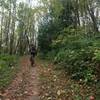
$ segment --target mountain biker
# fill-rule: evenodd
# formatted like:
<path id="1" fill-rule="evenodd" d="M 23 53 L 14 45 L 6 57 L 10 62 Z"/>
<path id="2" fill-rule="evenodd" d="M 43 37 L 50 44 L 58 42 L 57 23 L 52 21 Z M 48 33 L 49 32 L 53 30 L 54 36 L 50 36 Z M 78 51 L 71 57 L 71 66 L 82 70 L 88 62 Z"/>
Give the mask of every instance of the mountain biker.
<path id="1" fill-rule="evenodd" d="M 35 46 L 32 44 L 31 43 L 29 50 L 30 54 L 30 58 L 31 66 L 35 65 L 34 64 L 34 59 L 37 53 Z"/>

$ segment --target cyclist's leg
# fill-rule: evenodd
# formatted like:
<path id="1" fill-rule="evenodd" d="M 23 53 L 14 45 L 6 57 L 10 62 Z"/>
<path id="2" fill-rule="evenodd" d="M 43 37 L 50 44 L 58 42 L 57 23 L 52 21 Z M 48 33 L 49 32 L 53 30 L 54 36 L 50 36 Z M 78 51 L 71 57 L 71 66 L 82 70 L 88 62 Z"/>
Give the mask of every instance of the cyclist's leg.
<path id="1" fill-rule="evenodd" d="M 30 55 L 30 63 L 32 67 L 32 55 Z"/>
<path id="2" fill-rule="evenodd" d="M 35 64 L 34 55 L 32 60 L 33 62 L 33 66 Z"/>
<path id="3" fill-rule="evenodd" d="M 34 64 L 34 59 L 32 55 L 32 67 Z"/>
<path id="4" fill-rule="evenodd" d="M 34 56 L 32 54 L 30 58 L 31 66 L 35 65 L 34 64 Z"/>

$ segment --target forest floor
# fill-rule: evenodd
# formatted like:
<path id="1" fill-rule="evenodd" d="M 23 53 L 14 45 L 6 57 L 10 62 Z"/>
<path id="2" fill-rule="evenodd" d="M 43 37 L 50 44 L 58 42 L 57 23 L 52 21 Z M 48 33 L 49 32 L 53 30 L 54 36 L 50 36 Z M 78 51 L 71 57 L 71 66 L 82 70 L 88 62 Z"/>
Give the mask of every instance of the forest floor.
<path id="1" fill-rule="evenodd" d="M 27 57 L 22 57 L 20 63 L 20 69 L 19 73 L 17 73 L 16 77 L 13 81 L 4 92 L 2 95 L 3 95 L 3 98 L 1 99 L 0 100 L 89 100 L 89 98 L 92 94 L 94 96 L 96 92 L 95 86 L 87 86 L 87 85 L 76 82 L 70 79 L 70 77 L 65 74 L 64 70 L 60 69 L 56 69 L 56 66 L 49 62 L 40 60 L 38 58 L 36 61 L 35 67 L 32 67 L 30 66 L 29 57 L 25 56 Z"/>
<path id="2" fill-rule="evenodd" d="M 39 73 L 40 77 L 40 87 L 41 85 L 40 89 L 41 87 L 40 96 L 41 96 L 40 99 L 43 100 L 90 100 L 90 98 L 92 98 L 91 100 L 100 100 L 100 98 L 99 94 L 95 94 L 98 92 L 96 92 L 97 88 L 96 90 L 96 86 L 95 84 L 87 85 L 86 84 L 81 81 L 83 80 L 77 81 L 76 81 L 72 79 L 71 78 L 65 71 L 61 66 L 55 65 L 51 63 L 44 60 L 37 61 L 40 62 L 40 66 L 39 70 L 40 69 Z M 94 96 L 98 95 L 98 98 L 97 98 Z"/>
<path id="3" fill-rule="evenodd" d="M 39 100 L 39 94 L 38 89 L 39 91 L 39 87 L 38 84 L 39 86 L 38 75 L 38 69 L 35 64 L 35 67 L 32 67 L 30 66 L 29 57 L 22 57 L 20 61 L 20 70 L 17 74 L 15 79 L 13 81 L 4 92 L 3 95 L 2 99 L 0 99 L 1 100 Z"/>

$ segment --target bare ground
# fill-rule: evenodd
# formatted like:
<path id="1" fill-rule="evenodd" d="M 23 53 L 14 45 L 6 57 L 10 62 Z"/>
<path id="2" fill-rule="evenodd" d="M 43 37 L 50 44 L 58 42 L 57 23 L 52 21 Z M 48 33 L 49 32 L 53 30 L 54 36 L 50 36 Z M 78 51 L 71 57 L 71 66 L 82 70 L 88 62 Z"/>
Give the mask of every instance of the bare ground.
<path id="1" fill-rule="evenodd" d="M 39 88 L 38 73 L 38 69 L 36 65 L 33 67 L 30 66 L 29 57 L 22 57 L 20 63 L 20 70 L 16 77 L 10 85 L 5 91 L 4 96 L 2 100 L 39 100 Z"/>

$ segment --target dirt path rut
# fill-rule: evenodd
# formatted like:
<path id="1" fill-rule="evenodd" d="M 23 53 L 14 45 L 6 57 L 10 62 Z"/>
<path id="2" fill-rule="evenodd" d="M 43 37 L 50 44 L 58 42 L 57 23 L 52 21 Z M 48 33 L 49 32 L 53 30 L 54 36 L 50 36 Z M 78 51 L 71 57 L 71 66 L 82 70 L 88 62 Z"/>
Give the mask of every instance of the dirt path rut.
<path id="1" fill-rule="evenodd" d="M 3 100 L 39 100 L 39 88 L 38 73 L 38 68 L 36 64 L 35 67 L 32 67 L 30 66 L 29 57 L 22 57 L 21 61 L 20 62 L 20 66 L 21 68 L 19 73 L 17 73 L 17 75 L 15 79 L 14 79 L 12 83 L 6 90 L 6 92 Z"/>

